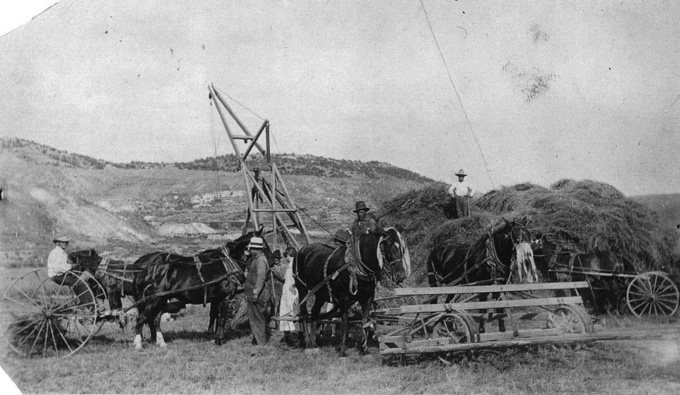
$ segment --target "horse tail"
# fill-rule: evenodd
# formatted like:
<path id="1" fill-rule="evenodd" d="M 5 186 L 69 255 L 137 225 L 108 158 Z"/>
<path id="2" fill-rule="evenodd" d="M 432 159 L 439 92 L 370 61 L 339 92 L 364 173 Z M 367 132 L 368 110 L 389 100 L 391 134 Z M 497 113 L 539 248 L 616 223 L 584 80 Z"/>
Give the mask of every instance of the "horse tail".
<path id="1" fill-rule="evenodd" d="M 527 282 L 530 283 L 536 282 L 538 278 L 537 270 L 533 256 L 533 251 L 529 243 L 521 243 L 516 246 L 516 256 L 517 270 L 520 282 L 522 282 L 523 273 L 526 274 Z"/>

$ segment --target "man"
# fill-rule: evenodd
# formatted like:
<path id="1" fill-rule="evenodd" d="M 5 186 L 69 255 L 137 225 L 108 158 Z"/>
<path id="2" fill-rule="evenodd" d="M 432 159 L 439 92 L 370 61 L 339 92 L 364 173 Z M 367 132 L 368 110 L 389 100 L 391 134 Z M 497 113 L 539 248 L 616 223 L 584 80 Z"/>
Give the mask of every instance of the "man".
<path id="1" fill-rule="evenodd" d="M 87 281 L 92 278 L 91 274 L 86 271 L 79 273 L 71 271 L 72 266 L 68 261 L 68 257 L 66 250 L 70 241 L 69 237 L 59 236 L 54 239 L 55 247 L 49 254 L 47 261 L 47 267 L 48 277 L 54 282 L 60 285 L 67 285 L 72 287 L 78 298 L 80 305 L 89 305 L 93 307 L 93 303 L 92 295 L 87 286 Z"/>
<path id="2" fill-rule="evenodd" d="M 351 225 L 349 230 L 351 234 L 354 239 L 358 238 L 360 235 L 365 234 L 371 233 L 376 231 L 378 227 L 376 221 L 372 218 L 367 216 L 367 214 L 370 209 L 366 205 L 364 201 L 357 201 L 355 204 L 355 209 L 354 211 L 357 215 L 357 219 L 355 219 Z"/>
<path id="3" fill-rule="evenodd" d="M 350 276 L 350 293 L 355 294 L 357 290 L 357 274 L 360 258 L 360 249 L 359 242 L 361 235 L 377 232 L 378 228 L 376 221 L 372 218 L 367 216 L 369 210 L 364 201 L 356 201 L 354 213 L 356 213 L 357 217 L 350 226 L 349 231 L 349 242 L 345 256 L 345 262 L 352 264 L 349 268 Z"/>
<path id="4" fill-rule="evenodd" d="M 264 345 L 268 339 L 268 334 L 269 312 L 268 305 L 271 295 L 271 290 L 267 285 L 267 281 L 269 266 L 268 262 L 262 250 L 264 245 L 262 238 L 256 237 L 252 237 L 247 248 L 253 257 L 247 275 L 244 290 L 247 303 L 247 309 L 250 326 L 253 338 L 252 343 L 258 345 Z"/>
<path id="5" fill-rule="evenodd" d="M 467 182 L 465 180 L 466 175 L 463 169 L 461 169 L 454 175 L 458 176 L 458 182 L 451 185 L 448 191 L 454 201 L 455 209 L 454 218 L 460 218 L 469 216 L 469 199 L 474 196 L 474 188 Z"/>

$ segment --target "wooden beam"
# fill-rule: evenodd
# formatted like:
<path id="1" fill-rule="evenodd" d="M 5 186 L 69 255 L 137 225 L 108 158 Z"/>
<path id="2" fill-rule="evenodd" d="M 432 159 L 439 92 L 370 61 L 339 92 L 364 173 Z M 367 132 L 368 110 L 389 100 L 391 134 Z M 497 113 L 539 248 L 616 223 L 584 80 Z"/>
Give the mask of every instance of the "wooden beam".
<path id="1" fill-rule="evenodd" d="M 522 346 L 548 344 L 562 344 L 579 343 L 606 340 L 628 340 L 651 339 L 660 338 L 669 335 L 676 336 L 680 333 L 677 328 L 672 330 L 661 330 L 639 331 L 632 330 L 612 331 L 605 331 L 598 333 L 568 334 L 564 334 L 556 336 L 545 336 L 534 338 L 494 341 L 474 343 L 460 343 L 429 347 L 386 348 L 379 351 L 383 355 L 420 354 L 425 353 L 450 352 L 483 349 L 492 349 Z"/>
<path id="2" fill-rule="evenodd" d="M 579 282 L 567 282 L 520 284 L 494 285 L 474 286 L 433 287 L 405 288 L 394 288 L 395 295 L 400 296 L 439 295 L 478 293 L 507 292 L 530 291 L 537 291 L 563 289 L 589 288 L 589 284 L 585 281 Z"/>
<path id="3" fill-rule="evenodd" d="M 430 313 L 451 311 L 455 309 L 464 310 L 474 310 L 504 308 L 525 307 L 548 306 L 555 306 L 563 304 L 583 304 L 582 299 L 579 295 L 574 297 L 562 297 L 531 299 L 505 300 L 478 302 L 455 303 L 435 304 L 413 305 L 406 305 L 395 308 L 391 308 L 385 309 L 397 314 L 422 313 Z"/>

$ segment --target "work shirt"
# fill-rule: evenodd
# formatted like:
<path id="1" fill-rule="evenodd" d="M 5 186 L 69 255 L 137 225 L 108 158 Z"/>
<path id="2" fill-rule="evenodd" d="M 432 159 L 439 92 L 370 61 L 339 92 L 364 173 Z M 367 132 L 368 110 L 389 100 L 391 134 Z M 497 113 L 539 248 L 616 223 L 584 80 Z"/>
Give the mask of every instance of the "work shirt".
<path id="1" fill-rule="evenodd" d="M 453 183 L 447 192 L 453 197 L 457 197 L 466 196 L 473 197 L 475 192 L 473 187 L 469 183 L 465 181 Z"/>
<path id="2" fill-rule="evenodd" d="M 357 237 L 362 234 L 372 233 L 376 231 L 378 227 L 376 221 L 372 218 L 367 216 L 363 220 L 355 219 L 350 228 L 350 232 L 352 233 L 353 237 Z"/>
<path id="3" fill-rule="evenodd" d="M 267 278 L 269 267 L 268 261 L 264 255 L 260 255 L 251 262 L 244 286 L 244 288 L 247 297 L 255 299 L 262 294 L 263 289 L 265 286 L 265 282 Z M 268 292 L 266 297 L 269 297 Z"/>
<path id="4" fill-rule="evenodd" d="M 59 246 L 55 246 L 55 248 L 49 253 L 47 261 L 48 277 L 53 277 L 64 273 L 70 270 L 71 266 L 68 262 L 68 257 L 66 252 Z"/>

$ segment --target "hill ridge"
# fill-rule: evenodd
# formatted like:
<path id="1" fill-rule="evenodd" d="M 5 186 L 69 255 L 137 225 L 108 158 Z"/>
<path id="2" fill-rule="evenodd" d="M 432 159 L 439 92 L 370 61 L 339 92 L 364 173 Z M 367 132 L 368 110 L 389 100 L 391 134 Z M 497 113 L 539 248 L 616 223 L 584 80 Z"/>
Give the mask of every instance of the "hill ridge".
<path id="1" fill-rule="evenodd" d="M 120 163 L 112 162 L 62 150 L 30 140 L 19 138 L 4 138 L 0 139 L 0 150 L 7 150 L 20 153 L 26 153 L 26 151 L 39 152 L 58 163 L 62 163 L 76 168 L 87 169 L 103 169 L 109 166 L 122 169 L 153 169 L 164 168 L 169 166 L 184 170 L 215 171 L 237 172 L 238 160 L 235 154 L 230 154 L 213 157 L 206 157 L 187 162 L 153 162 L 133 161 L 126 163 Z M 409 170 L 397 167 L 386 162 L 374 161 L 365 162 L 355 160 L 335 159 L 306 154 L 285 153 L 272 155 L 282 175 L 301 175 L 343 178 L 365 177 L 375 179 L 385 175 L 405 180 L 420 182 L 432 182 L 433 180 Z M 252 158 L 256 161 L 261 158 L 256 155 Z M 31 156 L 25 156 L 24 159 L 31 160 Z"/>

